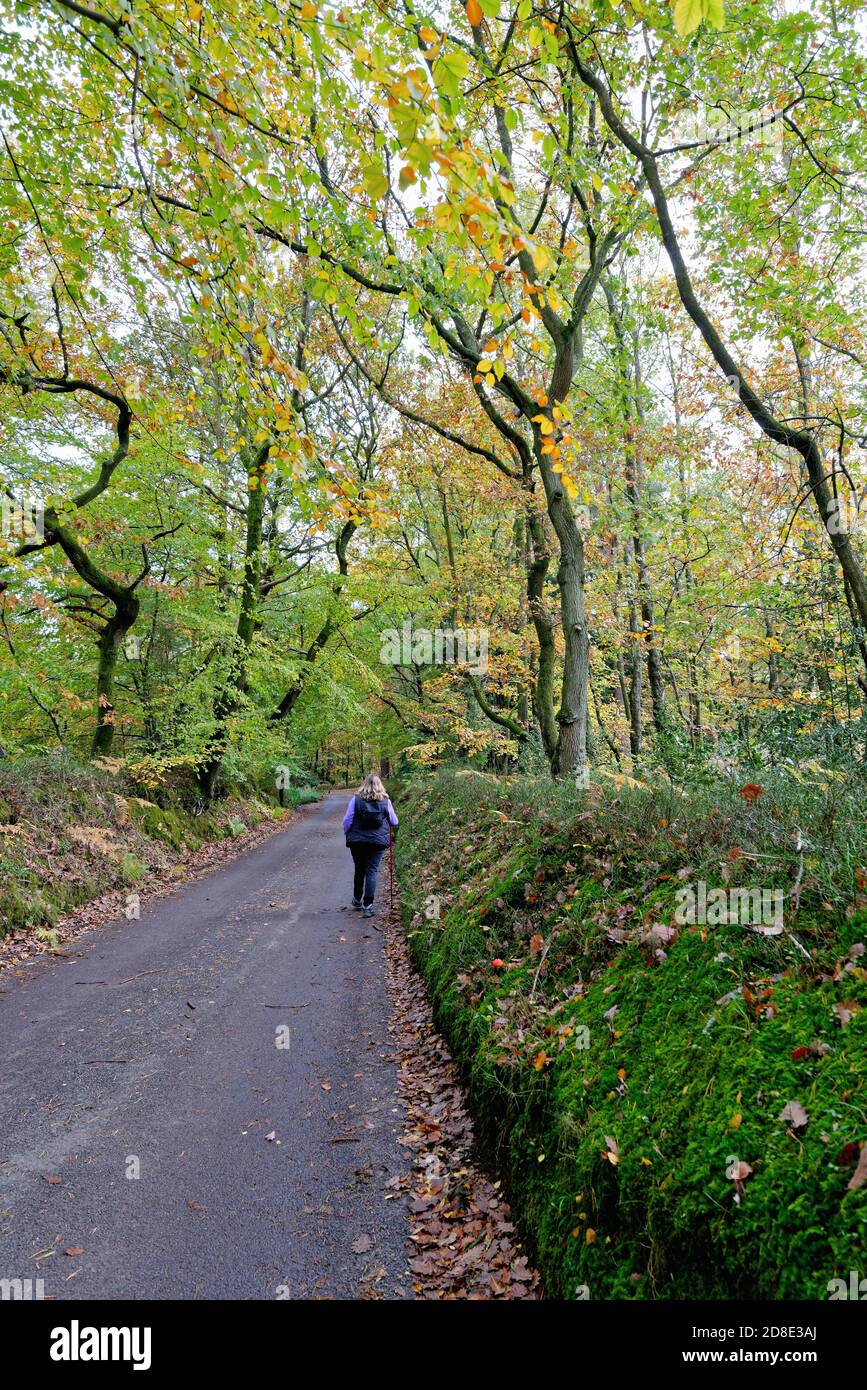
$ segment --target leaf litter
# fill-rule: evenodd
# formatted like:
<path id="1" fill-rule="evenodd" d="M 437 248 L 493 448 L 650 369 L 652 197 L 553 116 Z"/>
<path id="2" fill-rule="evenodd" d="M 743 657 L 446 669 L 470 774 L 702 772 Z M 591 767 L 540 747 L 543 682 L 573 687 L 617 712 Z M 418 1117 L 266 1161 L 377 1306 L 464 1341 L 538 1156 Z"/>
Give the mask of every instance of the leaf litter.
<path id="1" fill-rule="evenodd" d="M 430 1004 L 422 981 L 413 966 L 397 910 L 387 919 L 384 948 L 392 1013 L 390 1028 L 400 1067 L 399 1088 L 406 1110 L 405 1132 L 398 1141 L 414 1155 L 413 1171 L 392 1178 L 387 1185 L 389 1197 L 403 1196 L 408 1201 L 410 1230 L 408 1262 L 416 1297 L 433 1300 L 540 1300 L 543 1296 L 540 1279 L 523 1250 L 509 1207 L 497 1183 L 488 1178 L 475 1163 L 473 1128 L 449 1049 L 434 1027 Z"/>

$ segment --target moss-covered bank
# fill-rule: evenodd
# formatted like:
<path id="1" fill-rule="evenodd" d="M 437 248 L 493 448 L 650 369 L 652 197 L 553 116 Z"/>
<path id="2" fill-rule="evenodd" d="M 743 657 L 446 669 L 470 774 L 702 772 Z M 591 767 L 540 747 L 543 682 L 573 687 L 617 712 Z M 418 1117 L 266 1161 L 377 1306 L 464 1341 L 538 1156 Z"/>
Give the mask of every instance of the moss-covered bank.
<path id="1" fill-rule="evenodd" d="M 507 1179 L 515 1209 L 533 1246 L 550 1297 L 571 1298 L 585 1285 L 591 1298 L 828 1298 L 828 1280 L 867 1270 L 867 1185 L 850 1188 L 867 1135 L 867 978 L 861 947 L 867 936 L 865 787 L 818 774 L 799 781 L 778 775 L 758 795 L 721 781 L 687 797 L 662 782 L 653 790 L 613 786 L 604 799 L 536 783 L 445 775 L 412 788 L 403 801 L 399 859 L 407 921 L 416 958 L 468 1088 L 481 1145 Z M 765 934 L 743 925 L 677 925 L 677 892 L 701 879 L 710 887 L 763 886 L 784 891 L 783 934 Z"/>
<path id="2" fill-rule="evenodd" d="M 0 763 L 0 938 L 17 931 L 45 931 L 78 907 L 108 891 L 139 883 L 149 871 L 171 869 L 183 855 L 222 838 L 235 838 L 266 818 L 283 815 L 274 798 L 248 787 L 202 808 L 176 790 L 154 790 L 136 784 L 119 761 L 84 762 L 63 753 L 4 758 Z M 287 809 L 320 795 L 313 787 L 289 787 L 284 796 Z"/>

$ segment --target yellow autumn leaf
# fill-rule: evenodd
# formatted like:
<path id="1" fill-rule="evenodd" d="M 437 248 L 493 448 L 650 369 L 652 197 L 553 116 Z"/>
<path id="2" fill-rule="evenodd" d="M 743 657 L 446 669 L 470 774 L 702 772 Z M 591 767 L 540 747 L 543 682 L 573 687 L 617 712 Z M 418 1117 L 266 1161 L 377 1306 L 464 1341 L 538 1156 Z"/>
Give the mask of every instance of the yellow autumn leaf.
<path id="1" fill-rule="evenodd" d="M 674 9 L 674 21 L 678 34 L 682 37 L 686 37 L 697 28 L 703 19 L 705 6 L 702 0 L 675 0 Z"/>

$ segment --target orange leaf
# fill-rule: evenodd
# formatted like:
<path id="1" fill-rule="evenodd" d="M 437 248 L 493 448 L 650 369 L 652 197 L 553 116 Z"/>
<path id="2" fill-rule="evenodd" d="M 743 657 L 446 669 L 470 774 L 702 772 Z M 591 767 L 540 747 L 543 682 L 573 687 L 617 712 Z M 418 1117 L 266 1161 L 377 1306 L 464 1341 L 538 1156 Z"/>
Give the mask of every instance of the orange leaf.
<path id="1" fill-rule="evenodd" d="M 739 789 L 738 795 L 745 801 L 750 804 L 754 803 L 763 793 L 763 789 L 760 785 L 748 783 Z"/>

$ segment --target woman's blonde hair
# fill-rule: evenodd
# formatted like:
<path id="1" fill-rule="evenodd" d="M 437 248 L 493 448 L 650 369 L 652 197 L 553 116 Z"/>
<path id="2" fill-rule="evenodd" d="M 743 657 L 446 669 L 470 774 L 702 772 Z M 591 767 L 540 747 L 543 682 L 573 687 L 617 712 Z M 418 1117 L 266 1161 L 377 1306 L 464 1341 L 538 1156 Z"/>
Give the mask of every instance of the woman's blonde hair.
<path id="1" fill-rule="evenodd" d="M 358 793 L 364 800 L 378 800 L 387 799 L 387 794 L 381 779 L 375 774 L 371 772 L 365 778 L 359 789 Z"/>

